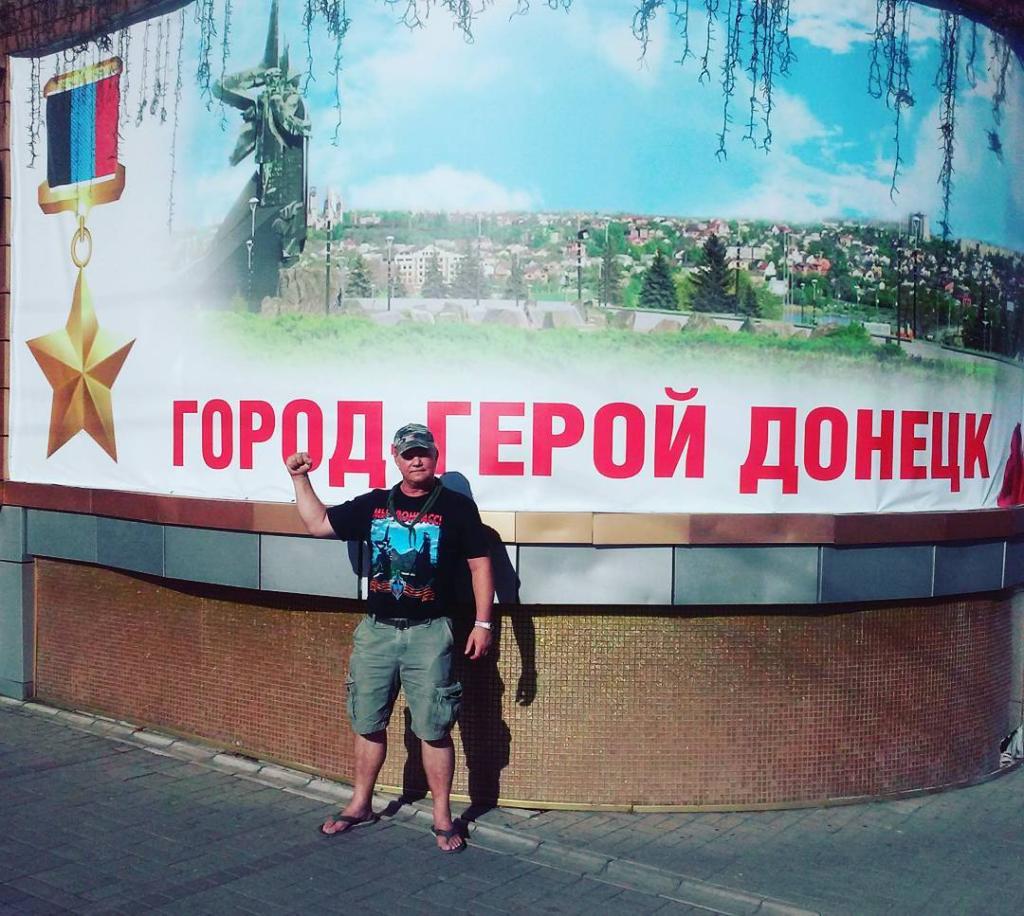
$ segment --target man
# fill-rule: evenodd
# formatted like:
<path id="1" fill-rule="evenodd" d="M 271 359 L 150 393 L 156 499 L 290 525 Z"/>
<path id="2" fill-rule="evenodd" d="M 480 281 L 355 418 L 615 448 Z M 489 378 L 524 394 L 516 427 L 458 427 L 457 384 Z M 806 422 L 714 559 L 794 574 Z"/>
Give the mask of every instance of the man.
<path id="1" fill-rule="evenodd" d="M 453 677 L 452 586 L 460 564 L 468 563 L 477 615 L 463 652 L 473 661 L 487 654 L 492 642 L 493 576 L 479 514 L 472 500 L 446 488 L 435 474 L 438 453 L 432 432 L 421 424 L 408 424 L 397 430 L 390 450 L 402 479 L 392 490 L 375 490 L 328 510 L 318 498 L 307 476 L 312 464 L 308 452 L 295 453 L 285 463 L 294 483 L 298 511 L 308 531 L 314 536 L 366 541 L 371 545 L 367 615 L 355 630 L 349 671 L 347 709 L 355 736 L 355 773 L 353 798 L 338 815 L 329 818 L 319 829 L 324 836 L 337 836 L 376 820 L 371 805 L 374 784 L 386 758 L 388 722 L 400 683 L 404 688 L 414 731 L 421 741 L 424 770 L 433 801 L 433 830 L 439 848 L 446 853 L 459 852 L 466 846 L 451 818 L 450 793 L 454 769 L 454 746 L 449 732 L 458 714 L 462 687 Z"/>

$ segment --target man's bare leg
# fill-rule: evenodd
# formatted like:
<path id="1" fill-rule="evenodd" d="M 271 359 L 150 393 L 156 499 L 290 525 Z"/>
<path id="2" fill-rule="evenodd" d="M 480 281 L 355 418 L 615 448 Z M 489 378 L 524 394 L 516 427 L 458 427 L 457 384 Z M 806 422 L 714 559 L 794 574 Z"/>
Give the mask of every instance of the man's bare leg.
<path id="1" fill-rule="evenodd" d="M 387 748 L 387 735 L 386 730 L 365 735 L 355 734 L 354 743 L 355 771 L 353 797 L 340 813 L 357 818 L 366 818 L 372 815 L 372 796 L 375 783 L 386 758 Z M 321 828 L 324 834 L 331 835 L 349 829 L 349 825 L 330 816 Z"/>
<path id="2" fill-rule="evenodd" d="M 427 782 L 433 799 L 433 821 L 435 828 L 442 830 L 452 829 L 453 824 L 450 806 L 450 793 L 453 779 L 455 758 L 453 742 L 450 735 L 436 741 L 422 741 L 422 759 Z M 437 837 L 437 844 L 443 851 L 452 851 L 464 845 L 463 837 L 455 835 L 450 838 Z"/>

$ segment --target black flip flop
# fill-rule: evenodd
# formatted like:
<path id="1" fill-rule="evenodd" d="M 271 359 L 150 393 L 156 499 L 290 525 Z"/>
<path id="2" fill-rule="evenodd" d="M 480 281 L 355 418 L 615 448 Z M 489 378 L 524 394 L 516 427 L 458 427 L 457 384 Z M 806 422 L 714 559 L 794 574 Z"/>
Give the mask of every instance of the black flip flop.
<path id="1" fill-rule="evenodd" d="M 340 813 L 333 816 L 333 823 L 344 823 L 349 825 L 343 829 L 328 833 L 323 830 L 324 824 L 318 826 L 317 831 L 323 838 L 332 838 L 344 835 L 359 827 L 371 825 L 379 820 L 379 815 L 375 814 L 362 818 Z"/>
<path id="2" fill-rule="evenodd" d="M 461 832 L 458 826 L 453 825 L 451 828 L 443 829 L 432 826 L 431 831 L 435 837 L 439 837 L 450 840 L 456 836 L 461 837 Z M 448 849 L 437 848 L 444 854 L 454 854 L 463 852 L 468 847 L 464 839 L 460 846 Z"/>

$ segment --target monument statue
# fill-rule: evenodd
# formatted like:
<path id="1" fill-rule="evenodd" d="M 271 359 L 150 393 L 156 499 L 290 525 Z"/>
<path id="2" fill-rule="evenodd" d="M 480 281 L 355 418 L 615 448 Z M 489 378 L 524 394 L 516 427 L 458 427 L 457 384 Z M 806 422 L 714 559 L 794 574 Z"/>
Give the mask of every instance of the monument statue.
<path id="1" fill-rule="evenodd" d="M 279 270 L 296 264 L 306 242 L 307 146 L 312 129 L 300 87 L 301 74 L 291 75 L 287 47 L 279 54 L 278 20 L 279 0 L 272 0 L 266 47 L 262 64 L 222 78 L 213 85 L 213 96 L 242 113 L 243 127 L 229 162 L 236 166 L 253 153 L 257 167 L 219 229 L 208 257 L 207 279 L 229 300 L 239 295 L 256 310 L 264 297 L 279 294 Z"/>

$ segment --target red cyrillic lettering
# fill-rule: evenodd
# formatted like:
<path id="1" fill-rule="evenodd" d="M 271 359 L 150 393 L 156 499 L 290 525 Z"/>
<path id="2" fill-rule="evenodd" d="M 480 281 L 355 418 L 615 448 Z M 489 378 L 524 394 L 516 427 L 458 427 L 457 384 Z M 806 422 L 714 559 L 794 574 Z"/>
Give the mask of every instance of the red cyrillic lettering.
<path id="1" fill-rule="evenodd" d="M 924 411 L 903 411 L 901 415 L 900 448 L 900 479 L 925 479 L 927 475 L 926 467 L 914 464 L 915 455 L 926 448 L 927 441 L 925 437 L 915 435 L 916 427 L 928 424 L 928 413 Z"/>
<path id="2" fill-rule="evenodd" d="M 873 431 L 873 421 L 874 411 L 860 408 L 857 412 L 856 427 L 855 460 L 855 478 L 860 480 L 872 478 L 873 463 L 872 456 L 875 451 L 879 453 L 879 472 L 878 479 L 889 480 L 893 479 L 894 463 L 894 446 L 895 414 L 893 410 L 880 410 L 881 428 L 877 436 Z"/>
<path id="3" fill-rule="evenodd" d="M 241 469 L 253 469 L 253 444 L 268 441 L 275 430 L 275 416 L 272 404 L 261 400 L 241 400 L 239 406 L 239 459 Z M 253 423 L 258 417 L 259 421 L 258 426 Z"/>
<path id="4" fill-rule="evenodd" d="M 684 409 L 678 427 L 673 435 L 675 408 L 671 405 L 660 404 L 655 408 L 654 458 L 654 476 L 658 478 L 673 477 L 683 452 L 687 454 L 683 476 L 689 478 L 702 478 L 704 474 L 706 427 L 706 407 L 702 405 L 691 405 Z"/>
<path id="5" fill-rule="evenodd" d="M 447 420 L 448 416 L 466 416 L 471 414 L 471 404 L 467 401 L 444 401 L 440 402 L 427 402 L 427 426 L 433 434 L 438 451 L 436 474 L 443 474 L 446 469 L 446 440 Z"/>
<path id="6" fill-rule="evenodd" d="M 310 456 L 312 469 L 316 469 L 320 464 L 323 456 L 323 416 L 319 405 L 314 401 L 306 399 L 296 399 L 287 403 L 282 411 L 281 423 L 282 445 L 281 444 L 282 460 L 300 451 L 306 451 Z M 298 424 L 300 415 L 306 418 L 306 434 L 305 449 L 299 446 Z"/>
<path id="7" fill-rule="evenodd" d="M 520 476 L 524 474 L 524 462 L 501 460 L 499 456 L 499 450 L 502 445 L 522 445 L 522 430 L 508 430 L 500 428 L 500 421 L 503 416 L 525 416 L 525 402 L 481 402 L 480 407 L 480 417 L 479 466 L 481 475 L 508 476 Z"/>
<path id="8" fill-rule="evenodd" d="M 230 405 L 224 399 L 213 399 L 204 405 L 201 416 L 202 457 L 208 467 L 219 470 L 227 468 L 231 463 L 233 456 L 233 417 Z M 215 433 L 219 433 L 220 451 L 216 451 Z"/>
<path id="9" fill-rule="evenodd" d="M 584 418 L 580 409 L 573 405 L 565 403 L 538 403 L 533 406 L 532 457 L 532 472 L 534 476 L 552 476 L 552 456 L 554 448 L 566 448 L 575 445 L 581 441 L 584 431 Z M 555 417 L 562 421 L 562 430 L 558 433 L 554 433 L 554 423 Z"/>
<path id="10" fill-rule="evenodd" d="M 783 494 L 796 494 L 798 487 L 798 470 L 796 464 L 796 433 L 797 413 L 796 408 L 776 407 L 751 407 L 751 434 L 748 455 L 740 469 L 740 494 L 754 494 L 758 492 L 759 480 L 781 480 Z M 768 425 L 775 422 L 779 427 L 779 463 L 773 466 L 764 464 L 768 454 L 769 442 Z"/>
<path id="11" fill-rule="evenodd" d="M 195 399 L 187 401 L 172 401 L 172 458 L 173 466 L 178 467 L 184 466 L 184 419 L 187 414 L 198 414 L 198 403 Z"/>
<path id="12" fill-rule="evenodd" d="M 965 443 L 963 469 L 963 478 L 972 479 L 975 475 L 975 466 L 979 465 L 979 476 L 983 478 L 989 478 L 988 461 L 985 442 L 992 416 L 991 414 L 983 414 L 979 417 L 969 412 L 966 416 Z"/>
<path id="13" fill-rule="evenodd" d="M 813 479 L 825 481 L 835 480 L 845 471 L 848 459 L 848 422 L 844 413 L 836 407 L 818 407 L 810 411 L 805 422 L 804 451 L 804 469 Z M 831 425 L 829 451 L 829 457 L 826 464 L 822 464 L 821 458 L 822 444 L 822 428 L 826 423 Z"/>
<path id="14" fill-rule="evenodd" d="M 951 492 L 959 492 L 961 488 L 959 461 L 959 424 L 960 416 L 957 412 L 948 415 L 948 435 L 943 437 L 944 414 L 940 412 L 932 412 L 931 475 L 933 479 L 949 479 Z M 946 437 L 946 463 L 943 463 L 943 441 Z"/>
<path id="15" fill-rule="evenodd" d="M 337 444 L 328 464 L 329 485 L 333 487 L 345 487 L 345 474 L 366 474 L 369 478 L 369 486 L 373 488 L 383 488 L 386 481 L 386 463 L 383 453 L 383 406 L 381 401 L 339 401 L 337 405 Z M 365 419 L 363 458 L 352 458 L 352 451 L 355 435 L 355 417 L 358 413 Z"/>
<path id="16" fill-rule="evenodd" d="M 641 409 L 635 405 L 622 402 L 614 402 L 599 408 L 594 419 L 594 440 L 593 451 L 595 467 L 602 476 L 615 479 L 622 479 L 634 476 L 643 468 L 645 445 L 645 418 Z M 624 454 L 621 464 L 614 460 L 615 433 L 615 421 L 622 419 L 625 425 Z"/>

